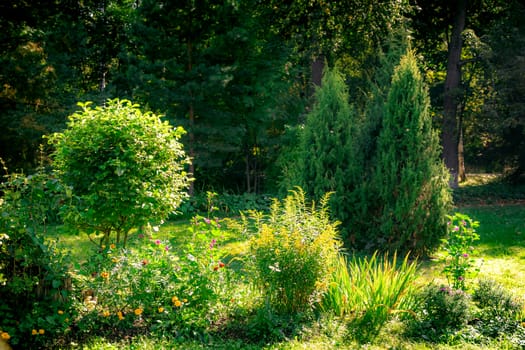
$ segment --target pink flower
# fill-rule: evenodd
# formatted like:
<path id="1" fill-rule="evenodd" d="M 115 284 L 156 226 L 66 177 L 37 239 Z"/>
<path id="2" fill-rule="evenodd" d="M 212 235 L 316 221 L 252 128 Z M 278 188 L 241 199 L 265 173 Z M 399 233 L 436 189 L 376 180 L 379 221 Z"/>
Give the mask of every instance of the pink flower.
<path id="1" fill-rule="evenodd" d="M 469 257 L 469 254 L 465 253 L 461 256 L 463 256 L 465 258 Z"/>
<path id="2" fill-rule="evenodd" d="M 155 244 L 160 245 L 161 241 L 157 239 L 155 242 Z"/>
<path id="3" fill-rule="evenodd" d="M 453 228 L 454 233 L 455 232 L 459 231 L 459 227 L 455 225 Z"/>
<path id="4" fill-rule="evenodd" d="M 207 224 L 210 224 L 211 222 L 212 221 L 208 218 L 204 218 L 204 222 Z"/>

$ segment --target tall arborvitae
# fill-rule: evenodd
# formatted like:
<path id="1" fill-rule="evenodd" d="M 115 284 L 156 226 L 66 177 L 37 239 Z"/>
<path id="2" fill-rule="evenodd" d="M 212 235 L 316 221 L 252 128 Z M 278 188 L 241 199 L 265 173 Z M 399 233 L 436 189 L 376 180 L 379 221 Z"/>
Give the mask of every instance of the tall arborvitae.
<path id="1" fill-rule="evenodd" d="M 316 102 L 308 116 L 302 133 L 301 146 L 301 156 L 300 173 L 303 187 L 313 198 L 320 199 L 327 192 L 334 191 L 331 201 L 332 214 L 340 221 L 346 221 L 349 211 L 347 207 L 350 203 L 348 195 L 352 191 L 348 186 L 350 177 L 356 173 L 352 145 L 357 124 L 356 115 L 349 104 L 349 97 L 344 79 L 337 69 L 326 70 L 322 81 L 322 85 L 316 92 Z"/>
<path id="2" fill-rule="evenodd" d="M 437 248 L 446 231 L 445 217 L 450 207 L 451 197 L 448 188 L 448 176 L 440 157 L 440 148 L 437 132 L 433 130 L 431 117 L 429 111 L 429 97 L 418 68 L 416 58 L 412 52 L 408 52 L 402 59 L 393 76 L 377 146 L 376 165 L 371 183 L 377 192 L 378 211 L 376 216 L 377 226 L 376 231 L 370 231 L 366 238 L 373 248 L 384 250 L 410 251 L 418 255 L 424 255 Z"/>
<path id="3" fill-rule="evenodd" d="M 397 30 L 393 30 L 385 41 L 385 46 L 377 49 L 377 61 L 371 64 L 371 76 L 368 83 L 366 94 L 362 94 L 363 101 L 357 97 L 356 105 L 361 106 L 359 109 L 362 116 L 363 122 L 358 124 L 356 136 L 352 144 L 353 156 L 352 161 L 355 166 L 353 175 L 348 177 L 348 187 L 351 191 L 347 193 L 347 197 L 350 202 L 347 206 L 346 220 L 342 223 L 342 230 L 347 233 L 346 243 L 351 247 L 361 249 L 366 248 L 370 243 L 367 232 L 376 230 L 377 224 L 372 218 L 378 215 L 379 207 L 377 190 L 372 183 L 372 175 L 375 171 L 378 139 L 384 117 L 388 94 L 391 84 L 393 73 L 401 58 L 406 52 L 409 46 L 407 33 L 404 27 L 400 26 Z"/>

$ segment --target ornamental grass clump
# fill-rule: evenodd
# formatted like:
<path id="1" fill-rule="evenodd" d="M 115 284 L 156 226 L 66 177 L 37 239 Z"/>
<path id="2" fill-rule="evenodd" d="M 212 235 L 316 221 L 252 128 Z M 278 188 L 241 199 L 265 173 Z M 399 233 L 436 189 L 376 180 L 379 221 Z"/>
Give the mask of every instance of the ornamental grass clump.
<path id="1" fill-rule="evenodd" d="M 333 270 L 328 289 L 323 299 L 322 308 L 327 311 L 332 311 L 338 316 L 347 320 L 354 336 L 357 340 L 362 342 L 369 341 L 378 335 L 381 329 L 394 315 L 402 313 L 412 313 L 415 306 L 415 287 L 414 282 L 417 276 L 416 272 L 417 262 L 408 260 L 408 254 L 400 263 L 395 254 L 390 258 L 387 254 L 380 256 L 375 253 L 370 257 L 353 257 L 349 259 L 344 255 L 340 255 L 337 267 Z"/>
<path id="2" fill-rule="evenodd" d="M 328 287 L 328 283 L 336 261 L 341 243 L 337 237 L 337 224 L 330 221 L 327 206 L 329 195 L 325 195 L 318 209 L 314 203 L 307 205 L 304 193 L 300 188 L 292 192 L 282 202 L 275 200 L 268 215 L 254 215 L 257 220 L 255 231 L 250 243 L 253 270 L 256 284 L 260 289 L 267 305 L 275 312 L 291 314 L 311 310 L 320 299 Z"/>

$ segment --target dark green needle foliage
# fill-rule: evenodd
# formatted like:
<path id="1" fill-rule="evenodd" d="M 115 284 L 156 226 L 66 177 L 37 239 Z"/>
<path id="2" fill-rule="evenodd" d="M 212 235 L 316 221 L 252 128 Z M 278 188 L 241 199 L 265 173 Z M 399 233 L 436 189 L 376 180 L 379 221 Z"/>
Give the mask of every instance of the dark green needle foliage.
<path id="1" fill-rule="evenodd" d="M 413 52 L 408 52 L 402 59 L 393 76 L 391 88 L 389 92 L 382 128 L 378 139 L 377 162 L 373 179 L 373 185 L 377 191 L 378 197 L 376 203 L 378 207 L 377 227 L 375 231 L 369 232 L 367 239 L 373 247 L 383 250 L 410 251 L 418 255 L 424 255 L 438 247 L 440 240 L 446 233 L 446 215 L 451 201 L 447 182 L 448 178 L 440 157 L 440 150 L 437 132 L 432 129 L 432 122 L 429 110 L 429 99 Z"/>

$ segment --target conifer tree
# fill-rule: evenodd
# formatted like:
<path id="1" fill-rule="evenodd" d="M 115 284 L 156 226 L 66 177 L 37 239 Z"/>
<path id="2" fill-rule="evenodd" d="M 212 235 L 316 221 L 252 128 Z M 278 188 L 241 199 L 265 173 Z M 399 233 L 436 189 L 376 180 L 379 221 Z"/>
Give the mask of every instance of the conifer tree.
<path id="1" fill-rule="evenodd" d="M 440 147 L 437 133 L 432 127 L 432 122 L 429 110 L 429 97 L 418 68 L 416 58 L 412 52 L 408 52 L 402 59 L 394 74 L 385 109 L 384 118 L 379 136 L 375 168 L 372 183 L 377 193 L 379 206 L 377 228 L 366 237 L 373 247 L 383 250 L 411 251 L 417 255 L 427 254 L 438 246 L 446 231 L 445 220 L 451 199 L 448 187 L 448 176 L 440 157 Z"/>
<path id="2" fill-rule="evenodd" d="M 326 70 L 324 74 L 321 87 L 316 91 L 316 102 L 311 111 L 308 115 L 302 135 L 301 144 L 301 159 L 299 173 L 302 178 L 302 185 L 312 198 L 320 199 L 328 192 L 335 192 L 331 198 L 330 206 L 332 213 L 338 220 L 345 222 L 349 213 L 348 206 L 351 202 L 348 197 L 351 192 L 351 176 L 357 173 L 355 169 L 353 141 L 355 137 L 357 122 L 356 115 L 349 103 L 349 96 L 345 82 L 340 72 L 335 68 Z"/>

